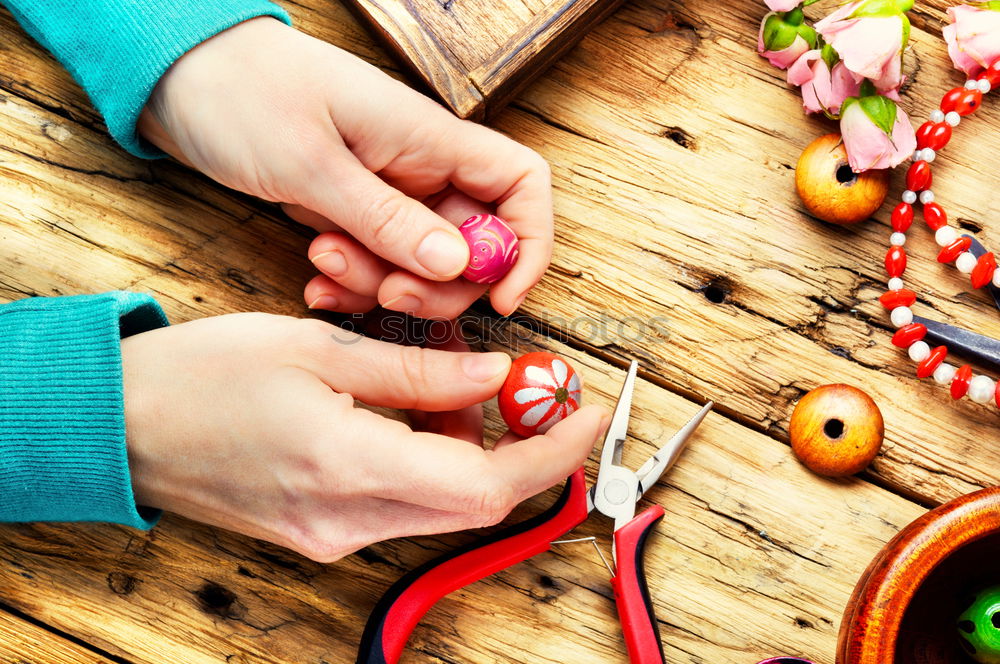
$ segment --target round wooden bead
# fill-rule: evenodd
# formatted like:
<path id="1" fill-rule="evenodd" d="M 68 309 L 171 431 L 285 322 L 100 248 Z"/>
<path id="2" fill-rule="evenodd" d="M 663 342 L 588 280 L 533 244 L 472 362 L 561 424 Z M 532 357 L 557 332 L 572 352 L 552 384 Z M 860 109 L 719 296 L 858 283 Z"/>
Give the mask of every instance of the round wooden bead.
<path id="1" fill-rule="evenodd" d="M 547 352 L 532 352 L 515 359 L 498 396 L 499 412 L 512 431 L 521 436 L 527 437 L 546 432 L 549 428 L 569 415 L 580 407 L 582 394 L 582 382 L 578 374 L 564 359 Z"/>
<path id="2" fill-rule="evenodd" d="M 868 219 L 882 204 L 888 191 L 890 170 L 871 170 L 860 174 L 854 173 L 848 162 L 846 150 L 839 134 L 828 134 L 815 140 L 802 152 L 796 167 L 796 188 L 801 199 L 810 212 L 821 220 L 840 225 L 852 224 Z"/>
<path id="3" fill-rule="evenodd" d="M 960 641 L 967 654 L 979 664 L 1000 664 L 1000 584 L 982 589 L 975 593 L 971 603 L 959 617 L 957 624 Z"/>
<path id="4" fill-rule="evenodd" d="M 848 385 L 836 384 L 820 387 L 808 393 L 798 402 L 791 416 L 790 435 L 793 452 L 804 465 L 817 474 L 832 477 L 848 476 L 859 472 L 869 465 L 881 447 L 884 435 L 883 417 L 876 403 L 863 391 Z"/>
<path id="5" fill-rule="evenodd" d="M 490 214 L 479 214 L 466 219 L 459 228 L 470 249 L 470 261 L 463 275 L 468 280 L 477 283 L 487 284 L 496 282 L 506 275 L 516 262 L 519 253 L 517 236 L 507 223 L 497 216 Z"/>

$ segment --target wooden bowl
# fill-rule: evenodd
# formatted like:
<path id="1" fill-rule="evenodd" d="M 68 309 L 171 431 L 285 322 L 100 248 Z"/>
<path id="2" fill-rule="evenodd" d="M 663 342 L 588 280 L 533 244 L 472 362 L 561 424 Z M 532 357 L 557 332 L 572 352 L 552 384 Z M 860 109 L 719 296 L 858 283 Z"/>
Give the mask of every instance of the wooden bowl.
<path id="1" fill-rule="evenodd" d="M 992 488 L 966 495 L 932 510 L 906 527 L 882 549 L 859 580 L 845 612 L 840 631 L 837 658 L 837 664 L 975 664 L 962 650 L 957 634 L 956 619 L 971 600 L 970 595 L 979 588 L 1000 583 L 1000 488 Z"/>

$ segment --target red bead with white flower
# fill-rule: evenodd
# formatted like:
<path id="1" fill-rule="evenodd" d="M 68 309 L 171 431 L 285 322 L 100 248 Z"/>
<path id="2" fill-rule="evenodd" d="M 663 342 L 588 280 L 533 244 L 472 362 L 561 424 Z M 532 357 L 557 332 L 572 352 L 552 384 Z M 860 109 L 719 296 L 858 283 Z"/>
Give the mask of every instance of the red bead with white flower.
<path id="1" fill-rule="evenodd" d="M 511 430 L 521 436 L 527 437 L 546 432 L 549 428 L 569 415 L 580 407 L 582 394 L 582 382 L 575 370 L 562 358 L 547 352 L 533 352 L 522 356 L 513 362 L 509 373 L 498 395 L 499 412 Z"/>
<path id="2" fill-rule="evenodd" d="M 903 246 L 914 216 L 913 206 L 918 202 L 922 204 L 924 220 L 934 233 L 936 243 L 941 247 L 937 260 L 942 263 L 954 262 L 958 270 L 969 275 L 973 288 L 978 289 L 991 283 L 1000 288 L 1000 272 L 995 254 L 989 252 L 977 258 L 971 251 L 972 240 L 949 225 L 946 212 L 935 200 L 931 187 L 933 181 L 931 163 L 951 139 L 953 128 L 959 125 L 962 117 L 970 115 L 980 107 L 983 96 L 1000 83 L 1000 59 L 977 77 L 946 93 L 940 106 L 916 132 L 917 148 L 906 177 L 907 188 L 901 195 L 902 202 L 892 211 L 890 246 L 885 258 L 885 267 L 889 278 L 887 291 L 879 300 L 889 312 L 891 323 L 897 330 L 892 339 L 893 344 L 905 350 L 917 365 L 917 376 L 921 378 L 932 377 L 938 384 L 948 387 L 952 398 L 957 400 L 966 396 L 978 403 L 995 402 L 1000 408 L 1000 383 L 985 375 L 974 375 L 970 364 L 959 368 L 947 362 L 948 350 L 944 345 L 932 349 L 924 339 L 928 329 L 915 321 L 911 306 L 915 303 L 916 293 L 904 287 L 902 277 L 906 268 L 907 256 Z"/>

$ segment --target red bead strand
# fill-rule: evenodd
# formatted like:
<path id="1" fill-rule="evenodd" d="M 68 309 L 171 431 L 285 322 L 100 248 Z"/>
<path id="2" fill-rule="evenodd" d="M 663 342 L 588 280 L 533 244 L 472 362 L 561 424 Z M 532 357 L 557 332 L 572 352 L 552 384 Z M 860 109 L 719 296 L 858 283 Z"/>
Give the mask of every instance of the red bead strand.
<path id="1" fill-rule="evenodd" d="M 973 240 L 956 229 L 950 227 L 946 210 L 936 201 L 932 190 L 933 178 L 931 163 L 950 142 L 954 128 L 960 124 L 962 117 L 969 116 L 979 109 L 984 94 L 994 88 L 1000 89 L 1000 58 L 987 68 L 974 80 L 967 80 L 963 86 L 953 88 L 943 95 L 939 108 L 915 131 L 917 148 L 905 177 L 907 190 L 891 213 L 892 238 L 884 260 L 889 280 L 889 289 L 878 298 L 888 312 L 894 326 L 899 326 L 892 337 L 892 344 L 907 351 L 916 363 L 916 374 L 921 380 L 932 376 L 937 383 L 948 386 L 952 397 L 957 400 L 967 396 L 980 404 L 993 399 L 1000 408 L 1000 381 L 994 383 L 990 377 L 974 375 L 971 364 L 959 368 L 945 363 L 949 353 L 947 346 L 928 347 L 925 341 L 928 331 L 924 325 L 914 322 L 911 308 L 917 301 L 917 293 L 904 287 L 903 275 L 907 267 L 908 256 L 903 246 L 914 219 L 916 202 L 921 202 L 924 221 L 934 233 L 936 243 L 941 246 L 937 259 L 942 263 L 960 262 L 963 272 L 971 268 L 970 278 L 973 288 L 978 289 L 993 283 L 1000 287 L 1000 274 L 996 255 L 988 252 L 978 258 L 974 266 L 966 253 L 970 251 Z"/>

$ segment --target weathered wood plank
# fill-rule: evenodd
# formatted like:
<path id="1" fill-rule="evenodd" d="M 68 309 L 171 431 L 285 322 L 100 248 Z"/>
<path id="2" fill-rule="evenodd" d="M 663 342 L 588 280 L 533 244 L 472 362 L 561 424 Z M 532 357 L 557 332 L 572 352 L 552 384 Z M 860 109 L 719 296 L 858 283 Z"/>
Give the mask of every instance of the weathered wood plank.
<path id="1" fill-rule="evenodd" d="M 950 406 L 939 389 L 913 383 L 908 364 L 891 349 L 878 305 L 888 205 L 877 222 L 855 229 L 828 229 L 808 219 L 793 195 L 791 166 L 805 143 L 829 128 L 802 116 L 780 75 L 752 52 L 762 2 L 640 0 L 609 19 L 498 118 L 497 127 L 547 155 L 554 167 L 559 222 L 554 267 L 525 305 L 526 314 L 554 325 L 573 347 L 543 342 L 577 362 L 589 384 L 589 400 L 611 403 L 622 373 L 603 361 L 639 357 L 645 372 L 637 396 L 630 461 L 640 458 L 697 407 L 685 395 L 716 399 L 722 414 L 711 416 L 679 466 L 649 497 L 667 506 L 668 516 L 649 547 L 648 569 L 670 661 L 741 661 L 793 651 L 830 664 L 841 609 L 867 560 L 921 508 L 864 480 L 823 481 L 802 470 L 783 443 L 790 405 L 806 388 L 832 380 L 852 382 L 873 393 L 887 416 L 888 442 L 874 469 L 880 480 L 929 504 L 999 478 L 994 415 L 973 405 Z M 309 235 L 264 206 L 168 163 L 147 164 L 123 155 L 101 131 L 99 121 L 68 77 L 0 13 L 0 187 L 0 298 L 131 288 L 153 291 L 176 321 L 243 309 L 305 315 L 299 292 L 312 270 L 304 256 Z M 108 526 L 0 526 L 0 599 L 105 651 L 139 662 L 350 662 L 366 614 L 381 591 L 405 569 L 468 537 L 460 535 L 385 543 L 331 566 L 316 565 L 270 546 L 169 516 L 150 536 Z M 433 610 L 413 640 L 409 661 L 625 661 L 605 570 L 586 545 L 568 545 L 454 595 Z M 937 194 L 969 227 L 983 220 L 987 245 L 995 203 L 988 188 L 989 142 L 975 139 L 1000 126 L 1000 114 L 988 104 L 973 130 L 963 125 L 940 161 Z M 940 280 L 928 239 L 916 231 L 910 281 L 920 286 L 924 307 L 995 330 L 993 314 L 978 297 L 961 295 L 958 281 Z M 915 56 L 920 68 L 906 104 L 926 110 L 952 80 L 936 35 L 943 1 L 933 0 L 914 22 Z M 386 60 L 339 5 L 309 0 L 291 7 L 300 26 L 384 66 Z M 582 534 L 606 535 L 606 522 L 583 527 Z M 519 514 L 537 512 L 552 496 L 532 501 Z"/>
<path id="2" fill-rule="evenodd" d="M 541 318 L 631 321 L 619 339 L 582 342 L 615 356 L 625 352 L 647 357 L 665 386 L 719 401 L 724 409 L 756 428 L 785 438 L 790 405 L 806 390 L 824 382 L 847 381 L 870 391 L 886 412 L 889 440 L 874 470 L 894 486 L 935 502 L 1000 480 L 1000 449 L 995 444 L 996 411 L 968 403 L 954 405 L 939 387 L 914 382 L 910 360 L 888 344 L 887 323 L 875 298 L 885 289 L 881 264 L 887 244 L 889 204 L 878 216 L 879 222 L 850 229 L 830 228 L 808 218 L 794 194 L 792 165 L 807 142 L 833 128 L 826 122 L 804 117 L 781 75 L 754 54 L 754 26 L 764 9 L 757 3 L 726 4 L 693 1 L 630 4 L 604 24 L 498 119 L 499 128 L 540 149 L 553 165 L 557 198 L 557 254 L 545 287 L 529 295 L 526 311 Z M 988 106 L 973 129 L 961 127 L 936 169 L 942 177 L 934 190 L 957 219 L 982 220 L 984 242 L 1000 237 L 987 226 L 994 203 L 988 186 L 988 142 L 975 139 L 1000 127 L 1000 111 Z M 918 287 L 925 311 L 997 332 L 996 314 L 984 296 L 964 293 L 964 280 L 936 263 L 929 233 L 915 229 L 908 281 Z M 924 116 L 938 95 L 959 80 L 947 66 L 944 48 L 934 35 L 914 30 L 914 55 L 921 68 L 905 104 Z M 641 335 L 634 323 L 662 314 L 670 318 L 669 337 Z"/>
<path id="3" fill-rule="evenodd" d="M 0 611 L 0 661 L 11 664 L 110 664 L 111 660 L 70 641 L 55 635 L 5 611 Z"/>

